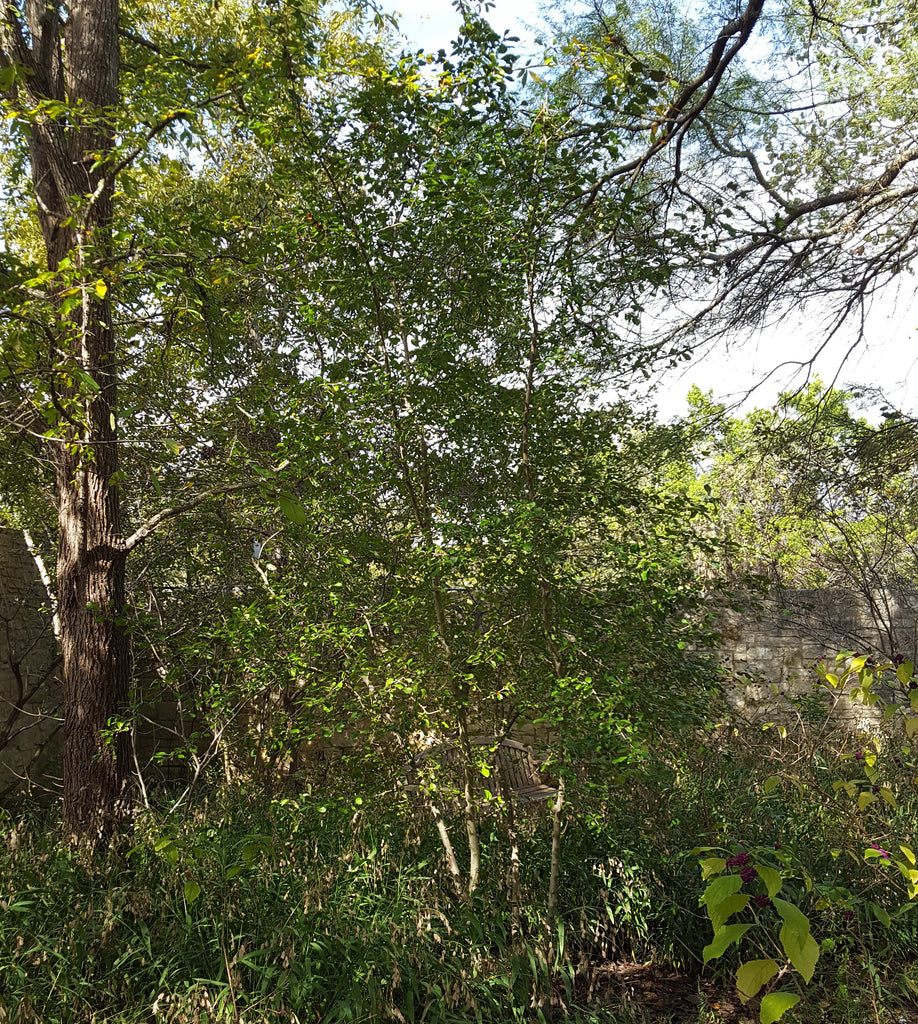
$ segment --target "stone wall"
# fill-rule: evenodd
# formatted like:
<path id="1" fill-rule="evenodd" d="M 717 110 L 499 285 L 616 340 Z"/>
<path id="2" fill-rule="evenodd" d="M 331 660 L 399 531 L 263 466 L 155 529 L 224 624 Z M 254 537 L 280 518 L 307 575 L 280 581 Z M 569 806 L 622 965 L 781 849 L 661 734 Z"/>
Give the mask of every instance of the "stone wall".
<path id="1" fill-rule="evenodd" d="M 733 680 L 727 691 L 733 708 L 754 720 L 778 719 L 785 704 L 776 694 L 810 692 L 815 678 L 811 664 L 844 650 L 892 655 L 898 652 L 918 662 L 918 591 L 878 591 L 867 596 L 845 591 L 785 590 L 722 617 L 722 659 Z M 0 528 L 0 801 L 14 791 L 54 793 L 59 786 L 60 717 L 61 693 L 49 598 L 38 567 L 19 531 Z M 138 761 L 146 770 L 155 751 L 167 752 L 179 742 L 184 729 L 180 708 L 173 702 L 144 708 L 136 743 Z M 155 672 L 142 673 L 134 688 L 157 693 Z M 185 765 L 176 761 L 175 770 L 185 772 Z M 855 725 L 864 724 L 861 717 L 853 716 Z"/>
<path id="2" fill-rule="evenodd" d="M 742 612 L 725 612 L 722 621 L 722 658 L 734 681 L 729 693 L 734 708 L 755 719 L 767 718 L 779 705 L 775 694 L 811 692 L 815 678 L 813 663 L 824 658 L 831 660 L 843 651 L 892 657 L 897 652 L 912 660 L 918 660 L 918 591 L 875 591 L 867 595 L 839 589 L 829 590 L 782 590 Z"/>
<path id="3" fill-rule="evenodd" d="M 59 744 L 61 700 L 57 647 L 53 633 L 50 601 L 38 567 L 20 531 L 0 528 L 0 799 L 15 791 L 55 791 L 59 783 Z"/>

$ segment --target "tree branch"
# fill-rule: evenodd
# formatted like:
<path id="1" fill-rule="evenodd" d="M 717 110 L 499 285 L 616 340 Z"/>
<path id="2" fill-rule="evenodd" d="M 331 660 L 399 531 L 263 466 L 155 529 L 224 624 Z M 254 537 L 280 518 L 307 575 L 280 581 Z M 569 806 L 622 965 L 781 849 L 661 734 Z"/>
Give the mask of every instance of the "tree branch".
<path id="1" fill-rule="evenodd" d="M 198 507 L 211 499 L 246 490 L 250 490 L 262 486 L 267 482 L 263 479 L 255 479 L 240 483 L 221 486 L 202 492 L 189 500 L 163 509 L 145 522 L 127 538 L 118 545 L 119 549 L 126 554 L 136 547 L 158 528 L 165 523 Z"/>

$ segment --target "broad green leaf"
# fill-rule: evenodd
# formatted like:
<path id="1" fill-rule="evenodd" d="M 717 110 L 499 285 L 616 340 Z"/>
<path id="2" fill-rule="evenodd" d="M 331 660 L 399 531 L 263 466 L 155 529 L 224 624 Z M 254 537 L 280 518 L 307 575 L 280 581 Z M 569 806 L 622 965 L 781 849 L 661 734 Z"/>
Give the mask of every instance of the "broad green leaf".
<path id="1" fill-rule="evenodd" d="M 94 289 L 95 293 L 99 299 L 104 299 L 107 293 L 108 287 L 104 280 L 99 280 L 95 282 Z"/>
<path id="2" fill-rule="evenodd" d="M 796 994 L 787 992 L 774 992 L 763 997 L 760 1008 L 760 1024 L 773 1024 L 789 1009 L 796 1005 L 800 1000 L 800 996 Z"/>
<path id="3" fill-rule="evenodd" d="M 80 367 L 72 367 L 72 374 L 79 379 L 83 386 L 85 391 L 92 394 L 98 394 L 101 390 L 99 385 L 92 376 Z"/>
<path id="4" fill-rule="evenodd" d="M 751 898 L 748 894 L 736 894 L 727 898 L 715 907 L 708 905 L 708 912 L 715 934 L 730 916 L 743 910 L 748 904 Z"/>
<path id="5" fill-rule="evenodd" d="M 782 885 L 782 881 L 780 873 L 776 869 L 763 865 L 756 865 L 756 870 L 765 885 L 769 897 L 774 898 L 781 889 Z"/>
<path id="6" fill-rule="evenodd" d="M 797 932 L 792 926 L 786 923 L 781 929 L 780 938 L 782 946 L 792 965 L 801 975 L 808 984 L 811 980 L 820 954 L 820 946 L 808 932 L 802 942 Z"/>
<path id="7" fill-rule="evenodd" d="M 772 959 L 748 961 L 739 967 L 736 976 L 736 985 L 742 1001 L 746 1002 L 757 994 L 761 988 L 777 974 L 779 968 L 777 963 Z"/>
<path id="8" fill-rule="evenodd" d="M 896 669 L 896 675 L 899 681 L 903 684 L 907 684 L 912 680 L 914 673 L 914 664 L 907 660 L 900 663 Z"/>
<path id="9" fill-rule="evenodd" d="M 889 787 L 883 786 L 880 790 L 880 795 L 884 802 L 894 810 L 898 810 L 898 803 L 895 794 Z"/>
<path id="10" fill-rule="evenodd" d="M 916 857 L 913 851 L 908 847 L 900 845 L 900 849 L 901 851 L 912 865 L 915 865 L 916 861 Z"/>
<path id="11" fill-rule="evenodd" d="M 720 873 L 726 867 L 726 859 L 719 857 L 709 857 L 700 862 L 702 870 L 702 880 L 705 880 L 712 875 Z"/>
<path id="12" fill-rule="evenodd" d="M 711 943 L 703 948 L 703 960 L 705 964 L 710 960 L 719 957 L 732 943 L 740 941 L 745 933 L 751 926 L 751 924 L 735 924 L 726 926 L 716 932 Z"/>
<path id="13" fill-rule="evenodd" d="M 895 862 L 904 877 L 912 884 L 918 883 L 918 869 L 912 868 L 905 861 L 897 860 Z"/>
<path id="14" fill-rule="evenodd" d="M 191 878 L 184 883 L 184 894 L 186 902 L 193 903 L 200 895 L 202 890 L 198 883 Z"/>
<path id="15" fill-rule="evenodd" d="M 766 779 L 762 787 L 763 793 L 767 795 L 768 794 L 781 784 L 782 780 L 781 776 L 773 775 Z"/>
<path id="16" fill-rule="evenodd" d="M 802 943 L 805 936 L 810 935 L 810 923 L 808 919 L 797 906 L 783 899 L 773 898 L 774 905 L 782 919 L 799 937 Z"/>
<path id="17" fill-rule="evenodd" d="M 859 795 L 857 799 L 857 803 L 859 810 L 863 811 L 873 803 L 877 801 L 877 796 L 868 790 L 864 790 Z"/>
<path id="18" fill-rule="evenodd" d="M 179 859 L 179 852 L 174 843 L 169 842 L 157 851 L 171 864 L 176 865 Z"/>
<path id="19" fill-rule="evenodd" d="M 918 717 L 905 717 L 905 727 L 907 738 L 912 740 L 918 733 Z M 918 693 L 918 690 L 913 692 Z"/>
<path id="20" fill-rule="evenodd" d="M 277 498 L 279 508 L 285 517 L 291 522 L 297 525 L 304 525 L 307 521 L 307 515 L 303 507 L 290 496 L 283 494 L 279 494 Z"/>
<path id="21" fill-rule="evenodd" d="M 700 905 L 715 906 L 740 889 L 743 883 L 739 875 L 732 874 L 719 876 L 709 883 L 705 891 L 699 900 Z"/>
<path id="22" fill-rule="evenodd" d="M 874 902 L 870 904 L 873 913 L 877 920 L 886 927 L 889 928 L 891 924 L 890 916 L 884 907 Z"/>

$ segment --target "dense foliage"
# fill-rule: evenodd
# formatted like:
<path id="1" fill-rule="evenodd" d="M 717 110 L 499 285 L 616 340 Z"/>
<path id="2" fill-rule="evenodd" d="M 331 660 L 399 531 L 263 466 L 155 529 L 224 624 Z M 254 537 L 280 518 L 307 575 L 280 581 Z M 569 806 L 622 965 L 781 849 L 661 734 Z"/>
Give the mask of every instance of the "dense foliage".
<path id="1" fill-rule="evenodd" d="M 540 1020 L 588 1010 L 610 958 L 660 959 L 687 971 L 719 959 L 766 1024 L 796 1006 L 804 984 L 877 1006 L 891 996 L 873 950 L 881 940 L 890 972 L 914 937 L 908 903 L 918 892 L 908 821 L 914 794 L 888 777 L 911 767 L 910 662 L 841 661 L 822 681 L 875 706 L 873 680 L 884 673 L 904 690 L 884 719 L 905 731 L 852 759 L 824 699 L 794 704 L 800 731 L 749 732 L 732 722 L 721 698 L 716 614 L 755 581 L 903 585 L 914 580 L 913 424 L 899 416 L 874 429 L 850 410 L 850 396 L 816 386 L 738 420 L 697 392 L 685 423 L 660 428 L 634 398 L 634 381 L 690 355 L 701 334 L 770 316 L 791 280 L 851 286 L 844 309 L 911 258 L 907 187 L 906 117 L 890 149 L 875 120 L 899 116 L 876 65 L 896 69 L 896 96 L 911 95 L 911 12 L 889 6 L 877 27 L 861 9 L 768 11 L 756 0 L 721 17 L 599 4 L 566 18 L 540 68 L 525 66 L 476 8 L 462 4 L 463 28 L 449 53 L 401 52 L 392 21 L 369 5 L 342 10 L 308 2 L 34 5 L 7 4 L 0 41 L 4 240 L 0 256 L 0 518 L 32 532 L 55 576 L 64 716 L 62 830 L 23 801 L 3 812 L 0 1020 Z M 740 58 L 766 20 L 792 73 L 807 63 L 822 97 L 800 107 L 793 83 Z M 538 801 L 524 799 L 506 764 L 515 736 Z M 819 132 L 828 112 L 846 160 L 830 167 Z M 870 94 L 876 112 L 839 120 L 833 111 Z M 691 306 L 677 330 L 667 303 L 688 294 Z M 837 246 L 820 277 L 809 271 L 826 244 Z M 787 197 L 801 174 L 815 198 Z M 895 834 L 901 857 L 879 844 Z"/>

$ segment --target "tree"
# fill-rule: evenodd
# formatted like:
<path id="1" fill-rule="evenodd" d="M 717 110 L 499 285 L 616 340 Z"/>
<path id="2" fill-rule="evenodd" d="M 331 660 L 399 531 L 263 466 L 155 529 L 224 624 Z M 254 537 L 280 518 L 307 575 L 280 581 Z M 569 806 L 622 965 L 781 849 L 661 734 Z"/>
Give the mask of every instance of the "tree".
<path id="1" fill-rule="evenodd" d="M 692 563 L 694 502 L 661 502 L 628 478 L 635 470 L 626 438 L 641 425 L 625 408 L 591 409 L 587 400 L 608 379 L 625 379 L 647 363 L 648 354 L 623 331 L 667 268 L 660 248 L 630 234 L 598 241 L 572 197 L 605 171 L 595 132 L 576 143 L 566 137 L 567 119 L 541 106 L 522 112 L 504 86 L 512 62 L 485 24 L 469 17 L 455 53 L 438 61 L 423 88 L 414 56 L 327 107 L 294 103 L 260 133 L 275 192 L 265 222 L 291 245 L 283 286 L 300 298 L 285 323 L 301 341 L 302 393 L 323 388 L 322 425 L 292 387 L 277 414 L 278 458 L 299 468 L 299 516 L 276 541 L 283 556 L 260 566 L 267 599 L 250 602 L 193 647 L 193 663 L 216 648 L 215 675 L 231 662 L 236 689 L 216 685 L 207 696 L 222 719 L 249 697 L 277 696 L 260 739 L 275 762 L 295 753 L 296 741 L 343 730 L 369 738 L 377 775 L 381 748 L 391 753 L 390 789 L 421 741 L 455 742 L 461 754 L 459 784 L 428 777 L 430 804 L 457 891 L 470 896 L 480 873 L 478 826 L 482 781 L 494 775 L 493 752 L 472 743 L 477 733 L 503 738 L 518 723 L 553 728 L 583 772 L 627 756 L 656 721 L 695 720 L 692 697 L 712 679 L 684 650 L 698 636 Z M 590 222 L 630 216 L 613 192 L 589 201 Z M 469 859 L 463 868 L 443 802 L 457 800 Z M 334 441 L 316 466 L 317 430 Z"/>
<path id="2" fill-rule="evenodd" d="M 825 388 L 818 380 L 802 392 L 783 394 L 773 409 L 757 409 L 738 419 L 695 389 L 690 396 L 691 411 L 685 426 L 693 452 L 685 462 L 672 464 L 673 485 L 691 495 L 710 493 L 717 509 L 711 526 L 732 554 L 732 571 L 739 579 L 750 573 L 780 588 L 844 588 L 860 595 L 872 610 L 890 657 L 906 646 L 904 638 L 892 635 L 888 601 L 896 591 L 914 588 L 918 573 L 916 557 L 914 424 L 892 412 L 877 428 L 852 413 L 853 394 Z"/>
<path id="3" fill-rule="evenodd" d="M 158 191 L 179 166 L 166 147 L 192 145 L 190 125 L 218 127 L 222 111 L 265 88 L 272 63 L 288 51 L 265 31 L 270 18 L 257 8 L 205 20 L 197 11 L 185 21 L 190 32 L 177 42 L 155 13 L 137 5 L 121 12 L 116 1 L 45 6 L 30 2 L 5 5 L 0 58 L 5 109 L 14 126 L 5 151 L 9 190 L 21 199 L 10 219 L 10 245 L 3 255 L 2 282 L 7 306 L 3 371 L 5 425 L 11 440 L 52 470 L 59 539 L 56 566 L 65 712 L 64 827 L 69 836 L 89 839 L 110 834 L 126 810 L 127 746 L 124 718 L 131 674 L 125 615 L 125 559 L 155 528 L 215 496 L 257 484 L 231 476 L 196 489 L 139 520 L 127 537 L 122 529 L 122 494 L 136 464 L 123 468 L 123 420 L 159 447 L 164 424 L 177 413 L 174 391 L 159 402 L 147 388 L 152 363 L 200 382 L 200 348 L 172 358 L 170 339 L 178 305 L 186 312 L 221 301 L 215 291 L 206 292 L 173 236 L 137 240 L 157 227 L 149 207 L 142 212 L 136 198 L 139 183 Z M 279 33 L 295 24 L 298 45 L 311 46 L 309 11 L 293 7 L 278 22 Z M 226 333 L 208 337 L 210 369 L 226 370 Z M 150 348 L 150 328 L 162 313 L 166 345 L 160 359 Z M 126 49 L 124 95 L 118 86 L 122 44 Z M 209 386 L 220 387 L 219 375 L 211 371 Z M 244 48 L 258 37 L 262 46 Z"/>
<path id="4" fill-rule="evenodd" d="M 470 697 L 450 619 L 444 549 L 471 533 L 484 545 L 487 516 L 550 524 L 557 468 L 587 422 L 572 412 L 592 385 L 627 377 L 670 351 L 647 350 L 630 336 L 648 293 L 671 273 L 652 171 L 657 156 L 680 142 L 708 105 L 760 15 L 761 3 L 756 0 L 722 28 L 701 68 L 677 82 L 645 57 L 614 51 L 611 60 L 625 72 L 610 87 L 621 116 L 599 124 L 591 110 L 542 102 L 514 110 L 510 48 L 471 13 L 453 54 L 441 56 L 429 86 L 416 57 L 384 62 L 341 14 L 323 31 L 307 6 L 228 8 L 215 17 L 190 8 L 185 39 L 153 8 L 110 9 L 6 7 L 3 49 L 4 103 L 30 148 L 6 148 L 11 175 L 28 170 L 47 267 L 34 268 L 36 238 L 20 215 L 15 248 L 5 256 L 4 289 L 13 301 L 4 339 L 8 424 L 51 456 L 60 537 L 58 571 L 67 714 L 65 824 L 70 835 L 106 834 L 117 822 L 126 784 L 121 716 L 129 672 L 124 627 L 125 560 L 155 529 L 212 499 L 252 489 L 302 522 L 305 504 L 323 495 L 329 464 L 347 465 L 325 450 L 324 420 L 361 415 L 368 431 L 347 448 L 351 471 L 380 502 L 400 504 L 397 520 L 415 537 L 412 559 L 421 559 L 441 671 L 460 713 Z M 552 568 L 563 555 L 569 510 L 559 514 L 557 549 L 535 537 L 533 627 L 554 674 L 566 671 L 553 623 Z M 302 438 L 305 419 L 318 441 L 295 451 L 299 482 L 276 474 L 296 421 Z M 178 493 L 157 507 L 136 485 L 166 475 Z M 120 377 L 122 422 L 131 424 L 131 459 L 123 457 L 116 396 Z M 122 492 L 135 519 L 128 537 L 121 530 Z M 296 385 L 306 359 L 314 374 L 304 389 Z M 634 127 L 650 130 L 647 143 L 630 143 Z M 274 395 L 293 393 L 280 416 Z M 119 97 L 119 32 L 125 60 Z"/>
<path id="5" fill-rule="evenodd" d="M 111 258 L 112 199 L 115 181 L 113 112 L 119 100 L 118 0 L 89 3 L 77 1 L 66 9 L 29 2 L 22 10 L 8 4 L 3 12 L 2 65 L 5 81 L 20 112 L 28 111 L 29 162 L 47 270 L 38 283 L 48 299 L 42 326 L 53 376 L 46 384 L 58 416 L 48 444 L 55 474 L 59 529 L 57 579 L 65 705 L 64 826 L 72 835 L 105 831 L 124 795 L 124 735 L 107 745 L 101 741 L 110 717 L 126 702 L 129 672 L 128 646 L 123 626 L 125 550 L 121 533 L 117 428 L 117 348 L 108 287 L 101 272 Z"/>
<path id="6" fill-rule="evenodd" d="M 911 267 L 915 254 L 916 147 L 910 110 L 915 98 L 915 11 L 907 3 L 790 4 L 771 17 L 772 74 L 757 66 L 758 86 L 735 97 L 722 91 L 718 107 L 699 124 L 703 135 L 693 175 L 704 187 L 686 189 L 688 218 L 706 229 L 708 241 L 700 263 L 719 274 L 717 287 L 706 292 L 704 301 L 689 307 L 681 329 L 709 330 L 721 336 L 813 306 L 826 329 L 819 351 L 846 321 L 854 320 L 860 338 L 871 300 Z M 685 278 L 688 295 L 700 298 L 690 272 Z"/>

